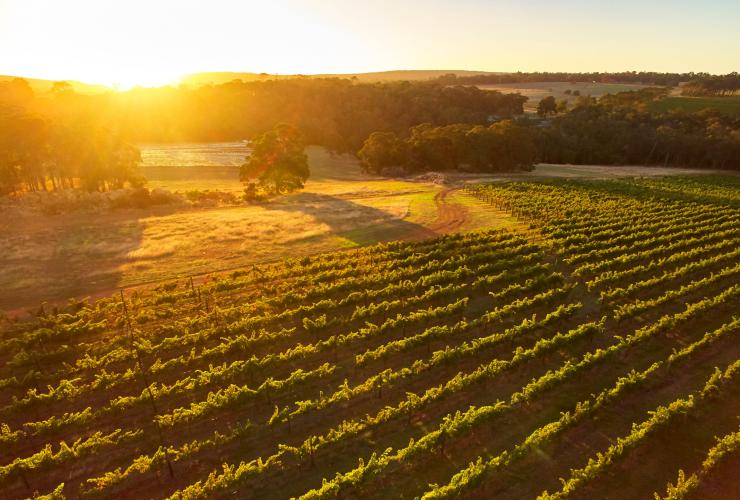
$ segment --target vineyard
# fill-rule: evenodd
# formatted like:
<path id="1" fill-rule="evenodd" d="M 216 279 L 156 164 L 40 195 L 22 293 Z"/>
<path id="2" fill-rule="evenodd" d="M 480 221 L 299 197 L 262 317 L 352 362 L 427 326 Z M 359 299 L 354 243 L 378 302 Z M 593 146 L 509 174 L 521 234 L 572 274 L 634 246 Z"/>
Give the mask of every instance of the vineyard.
<path id="1" fill-rule="evenodd" d="M 465 195 L 518 218 L 520 229 L 459 233 L 413 242 L 394 242 L 251 267 L 198 282 L 188 279 L 89 303 L 72 301 L 64 310 L 39 309 L 33 321 L 6 321 L 0 328 L 0 486 L 5 498 L 457 498 L 740 498 L 740 368 L 740 181 L 729 177 L 677 177 L 648 179 L 576 180 L 469 185 Z"/>

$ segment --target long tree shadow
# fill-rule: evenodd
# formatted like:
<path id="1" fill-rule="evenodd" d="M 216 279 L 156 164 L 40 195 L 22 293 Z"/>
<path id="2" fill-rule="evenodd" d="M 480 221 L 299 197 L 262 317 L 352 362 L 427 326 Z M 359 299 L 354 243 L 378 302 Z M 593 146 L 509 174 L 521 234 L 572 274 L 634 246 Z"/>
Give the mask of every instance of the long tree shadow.
<path id="1" fill-rule="evenodd" d="M 108 296 L 121 286 L 126 273 L 139 272 L 134 266 L 140 257 L 133 258 L 132 254 L 141 249 L 146 239 L 147 218 L 175 213 L 178 207 L 164 207 L 142 210 L 124 210 L 103 214 L 78 213 L 51 217 L 41 215 L 0 220 L 0 230 L 4 236 L 0 243 L 0 310 L 16 316 L 47 301 L 50 306 L 63 305 L 71 298 Z M 326 226 L 332 234 L 354 245 L 365 245 L 394 240 L 415 240 L 438 236 L 432 229 L 403 219 L 404 213 L 392 213 L 335 196 L 303 192 L 263 204 L 262 208 L 278 212 L 303 214 Z M 155 256 L 150 259 L 162 259 Z"/>
<path id="2" fill-rule="evenodd" d="M 278 201 L 264 203 L 262 207 L 269 210 L 274 210 L 303 213 L 328 226 L 331 232 L 357 245 L 365 245 L 381 242 L 396 240 L 415 240 L 433 237 L 438 235 L 434 231 L 419 224 L 410 222 L 392 213 L 376 208 L 356 203 L 350 200 L 325 194 L 301 192 Z"/>
<path id="3" fill-rule="evenodd" d="M 161 215 L 177 211 L 176 207 L 163 206 L 150 209 L 130 209 L 98 214 L 81 213 L 47 216 L 37 214 L 2 220 L 0 228 L 4 237 L 0 244 L 0 311 L 21 314 L 28 309 L 36 309 L 44 302 L 54 305 L 62 306 L 71 298 L 108 296 L 120 286 L 126 264 L 131 262 L 130 253 L 140 248 L 144 239 L 145 218 L 152 215 Z"/>

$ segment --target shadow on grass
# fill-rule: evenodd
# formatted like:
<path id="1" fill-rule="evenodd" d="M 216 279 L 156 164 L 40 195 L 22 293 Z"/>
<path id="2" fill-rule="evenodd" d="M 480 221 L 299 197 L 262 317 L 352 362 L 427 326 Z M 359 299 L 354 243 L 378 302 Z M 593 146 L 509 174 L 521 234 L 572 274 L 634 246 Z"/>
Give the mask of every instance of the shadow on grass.
<path id="1" fill-rule="evenodd" d="M 347 240 L 350 244 L 361 246 L 381 242 L 396 240 L 416 240 L 438 236 L 435 232 L 421 225 L 404 220 L 388 212 L 372 207 L 356 203 L 350 200 L 323 194 L 302 192 L 291 196 L 280 202 L 265 203 L 262 207 L 268 210 L 277 210 L 289 212 L 299 212 L 309 216 L 329 227 L 332 233 Z"/>
<path id="2" fill-rule="evenodd" d="M 44 301 L 52 305 L 64 306 L 70 298 L 98 297 L 110 295 L 120 286 L 123 275 L 123 267 L 130 262 L 129 254 L 140 248 L 144 239 L 145 224 L 144 219 L 153 215 L 164 215 L 178 211 L 178 207 L 162 206 L 149 209 L 127 209 L 98 214 L 78 213 L 56 216 L 31 215 L 4 221 L 0 225 L 4 238 L 0 245 L 0 310 L 17 314 L 31 309 L 36 310 Z"/>
<path id="3" fill-rule="evenodd" d="M 144 246 L 148 224 L 147 218 L 165 215 L 179 211 L 178 207 L 159 207 L 145 210 L 125 210 L 96 214 L 79 213 L 52 217 L 36 216 L 0 221 L 0 229 L 5 237 L 0 243 L 0 310 L 16 315 L 31 309 L 36 310 L 44 302 L 48 302 L 47 310 L 54 305 L 64 306 L 70 298 L 98 298 L 111 295 L 120 287 L 125 275 L 138 271 L 131 268 L 132 261 L 131 254 Z M 393 240 L 416 240 L 438 236 L 435 232 L 424 226 L 404 220 L 396 214 L 330 195 L 302 192 L 260 205 L 264 209 L 283 213 L 279 215 L 288 218 L 302 214 L 327 227 L 331 237 L 341 240 L 338 247 L 362 246 Z M 325 238 L 328 234 L 323 230 L 316 238 Z M 167 265 L 166 257 L 160 264 Z M 137 260 L 150 258 L 137 256 Z M 150 259 L 163 259 L 157 255 Z"/>

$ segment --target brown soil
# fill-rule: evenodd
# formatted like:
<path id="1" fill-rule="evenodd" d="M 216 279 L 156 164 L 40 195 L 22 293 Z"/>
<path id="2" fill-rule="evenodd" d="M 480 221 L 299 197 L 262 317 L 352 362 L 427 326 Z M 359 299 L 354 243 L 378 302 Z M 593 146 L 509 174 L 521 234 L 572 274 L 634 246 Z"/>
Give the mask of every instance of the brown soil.
<path id="1" fill-rule="evenodd" d="M 430 227 L 434 232 L 441 234 L 456 231 L 466 223 L 468 219 L 468 211 L 464 206 L 447 202 L 447 196 L 456 189 L 446 189 L 439 192 L 435 197 L 435 202 L 437 209 L 437 221 Z"/>

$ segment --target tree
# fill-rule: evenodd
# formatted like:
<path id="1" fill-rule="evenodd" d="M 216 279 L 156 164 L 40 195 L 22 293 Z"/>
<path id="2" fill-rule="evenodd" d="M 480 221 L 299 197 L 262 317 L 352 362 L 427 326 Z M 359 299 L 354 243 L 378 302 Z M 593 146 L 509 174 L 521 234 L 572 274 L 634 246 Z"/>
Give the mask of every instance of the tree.
<path id="1" fill-rule="evenodd" d="M 547 96 L 539 101 L 537 108 L 537 114 L 540 116 L 545 117 L 551 114 L 555 114 L 557 111 L 557 107 L 556 102 L 554 96 Z"/>
<path id="2" fill-rule="evenodd" d="M 73 92 L 73 88 L 71 84 L 66 81 L 54 81 L 51 88 L 51 93 L 55 95 L 65 95 L 69 94 Z"/>
<path id="3" fill-rule="evenodd" d="M 566 99 L 562 99 L 557 102 L 556 111 L 559 113 L 563 113 L 567 112 L 568 108 L 568 102 Z"/>
<path id="4" fill-rule="evenodd" d="M 404 164 L 406 160 L 406 146 L 404 142 L 398 138 L 396 134 L 392 132 L 373 132 L 365 141 L 362 147 L 358 153 L 363 170 L 370 173 L 380 174 L 383 168 L 397 166 Z"/>
<path id="5" fill-rule="evenodd" d="M 143 187 L 146 182 L 140 168 L 142 161 L 140 150 L 137 147 L 123 141 L 116 137 L 109 138 L 108 151 L 108 172 L 106 177 L 109 186 L 115 189 L 122 189 L 127 181 L 132 187 L 137 188 Z"/>
<path id="6" fill-rule="evenodd" d="M 24 106 L 33 100 L 35 96 L 34 92 L 28 81 L 22 78 L 13 78 L 12 80 L 4 82 L 0 82 L 0 103 L 8 103 L 14 105 L 19 105 Z"/>
<path id="7" fill-rule="evenodd" d="M 490 158 L 490 171 L 510 171 L 523 170 L 532 171 L 538 156 L 538 149 L 532 130 L 517 124 L 510 120 L 506 120 L 493 124 L 488 128 L 491 135 Z"/>
<path id="8" fill-rule="evenodd" d="M 268 192 L 278 194 L 293 191 L 302 187 L 309 176 L 309 169 L 303 139 L 295 127 L 284 124 L 279 124 L 272 129 L 255 137 L 251 142 L 252 151 L 247 160 L 240 168 L 240 180 L 247 184 L 258 182 L 262 188 Z"/>
<path id="9" fill-rule="evenodd" d="M 4 133 L 0 135 L 0 195 L 22 190 L 31 191 L 41 191 L 80 187 L 92 191 L 101 191 L 124 188 L 127 184 L 133 187 L 141 187 L 145 181 L 140 168 L 141 156 L 138 148 L 126 142 L 106 128 L 80 124 L 73 127 L 53 120 L 43 120 L 32 115 L 19 113 L 13 115 L 0 113 L 0 128 Z"/>
<path id="10" fill-rule="evenodd" d="M 365 168 L 371 172 L 376 172 L 383 165 L 403 166 L 405 170 L 411 171 L 463 169 L 488 172 L 505 171 L 530 170 L 537 158 L 539 153 L 535 140 L 536 128 L 518 124 L 510 120 L 503 120 L 487 127 L 482 125 L 459 124 L 436 127 L 429 124 L 423 124 L 412 128 L 410 136 L 404 141 L 389 133 L 376 133 L 371 135 L 360 154 L 365 164 L 370 163 L 374 168 Z M 404 151 L 403 156 L 397 151 Z"/>
<path id="11" fill-rule="evenodd" d="M 464 160 L 466 152 L 465 136 L 470 126 L 463 124 L 450 125 L 439 127 L 434 127 L 428 123 L 412 127 L 410 136 L 407 141 L 409 166 L 414 170 L 447 170 L 457 168 Z"/>

